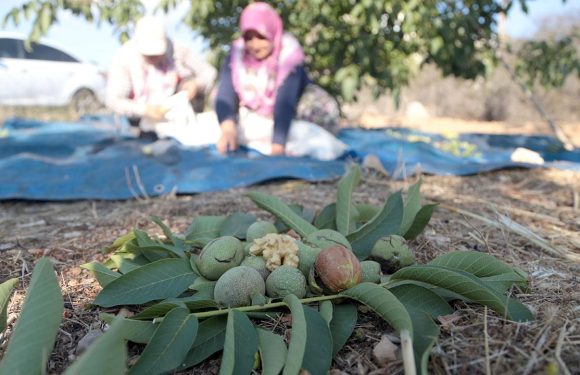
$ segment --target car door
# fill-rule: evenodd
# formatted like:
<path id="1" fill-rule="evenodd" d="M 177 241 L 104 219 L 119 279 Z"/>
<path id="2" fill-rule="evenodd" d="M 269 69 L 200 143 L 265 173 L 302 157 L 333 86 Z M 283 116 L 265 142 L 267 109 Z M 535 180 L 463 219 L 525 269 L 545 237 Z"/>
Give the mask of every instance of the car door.
<path id="1" fill-rule="evenodd" d="M 25 94 L 28 98 L 29 104 L 38 105 L 62 105 L 67 104 L 69 98 L 64 90 L 68 82 L 75 73 L 79 62 L 71 56 L 60 50 L 44 44 L 33 43 L 30 49 L 25 49 L 23 65 L 27 75 L 25 87 Z"/>
<path id="2" fill-rule="evenodd" d="M 26 71 L 23 65 L 23 53 L 21 40 L 13 38 L 0 38 L 0 105 L 21 105 L 25 99 L 25 84 L 22 83 L 26 81 Z"/>

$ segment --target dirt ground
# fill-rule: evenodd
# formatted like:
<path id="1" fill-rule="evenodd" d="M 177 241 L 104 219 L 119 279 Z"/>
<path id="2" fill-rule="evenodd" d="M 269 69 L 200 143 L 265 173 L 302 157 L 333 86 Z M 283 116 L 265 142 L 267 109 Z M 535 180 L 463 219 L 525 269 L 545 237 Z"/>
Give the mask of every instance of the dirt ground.
<path id="1" fill-rule="evenodd" d="M 440 203 L 426 231 L 410 244 L 419 262 L 426 262 L 438 255 L 454 250 L 475 250 L 489 253 L 528 272 L 530 276 L 530 290 L 514 290 L 514 294 L 534 312 L 536 320 L 526 323 L 509 322 L 482 307 L 459 303 L 455 305 L 455 313 L 441 320 L 441 334 L 431 356 L 429 367 L 431 374 L 580 374 L 580 173 L 547 169 L 525 170 L 515 169 L 480 174 L 467 177 L 423 176 L 422 192 L 425 200 Z M 46 255 L 54 261 L 65 300 L 65 312 L 55 348 L 49 362 L 49 373 L 60 374 L 74 358 L 78 341 L 92 328 L 99 327 L 98 314 L 101 310 L 87 307 L 101 288 L 90 274 L 77 266 L 92 260 L 105 260 L 101 250 L 119 236 L 137 227 L 154 233 L 158 229 L 149 219 L 150 215 L 158 216 L 177 232 L 184 231 L 195 216 L 230 213 L 237 211 L 252 212 L 265 219 L 272 219 L 244 196 L 247 191 L 256 190 L 276 195 L 287 201 L 319 209 L 335 199 L 336 182 L 310 183 L 298 181 L 281 181 L 220 192 L 126 201 L 31 202 L 27 201 L 0 201 L 0 282 L 14 276 L 23 279 L 9 306 L 9 322 L 15 322 L 35 260 Z M 402 362 L 398 359 L 380 367 L 371 352 L 384 333 L 395 339 L 391 329 L 371 312 L 361 309 L 356 330 L 333 363 L 332 374 L 403 374 Z M 410 187 L 417 177 L 397 182 L 378 170 L 365 168 L 363 181 L 354 196 L 355 202 L 381 204 L 389 193 Z M 461 130 L 487 132 L 510 132 L 516 127 L 505 124 L 456 124 L 455 120 L 442 120 L 427 122 L 424 130 Z M 215 357 L 185 374 L 211 374 L 219 372 L 219 357 Z M 563 126 L 576 145 L 580 145 L 580 126 L 573 124 Z M 514 221 L 534 234 L 521 235 L 514 232 Z M 547 129 L 532 124 L 524 133 L 546 133 Z M 4 348 L 11 328 L 0 342 L 0 348 Z"/>

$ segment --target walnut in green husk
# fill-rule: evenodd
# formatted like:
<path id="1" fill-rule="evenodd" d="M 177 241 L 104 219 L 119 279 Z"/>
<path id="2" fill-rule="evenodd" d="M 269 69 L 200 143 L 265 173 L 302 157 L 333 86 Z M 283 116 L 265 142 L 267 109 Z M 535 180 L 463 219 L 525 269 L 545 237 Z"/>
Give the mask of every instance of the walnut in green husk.
<path id="1" fill-rule="evenodd" d="M 250 243 L 256 239 L 261 238 L 267 234 L 278 233 L 278 232 L 274 224 L 266 221 L 256 221 L 248 227 L 246 234 L 246 240 Z"/>
<path id="2" fill-rule="evenodd" d="M 340 245 L 346 247 L 347 249 L 351 249 L 351 245 L 347 239 L 340 233 L 336 231 L 329 229 L 322 229 L 311 233 L 305 238 L 303 242 L 307 245 L 323 249 L 336 245 Z"/>
<path id="3" fill-rule="evenodd" d="M 381 267 L 379 263 L 375 261 L 368 260 L 360 262 L 361 266 L 362 276 L 362 282 L 380 283 L 381 277 Z"/>
<path id="4" fill-rule="evenodd" d="M 196 262 L 197 267 L 201 275 L 210 280 L 216 280 L 228 270 L 239 265 L 244 257 L 243 248 L 241 241 L 234 237 L 230 236 L 224 236 L 211 241 L 203 248 Z"/>
<path id="5" fill-rule="evenodd" d="M 379 239 L 375 244 L 368 259 L 378 262 L 381 266 L 382 273 L 391 274 L 404 267 L 411 265 L 415 263 L 415 259 L 414 255 L 407 245 L 406 241 L 403 237 L 396 235 L 391 235 Z"/>
<path id="6" fill-rule="evenodd" d="M 316 259 L 316 258 L 322 249 L 316 247 L 312 247 L 305 244 L 297 240 L 296 243 L 299 249 L 298 255 L 299 259 L 299 263 L 298 267 L 303 274 L 307 277 L 310 272 L 310 270 Z"/>
<path id="7" fill-rule="evenodd" d="M 265 282 L 261 275 L 253 268 L 245 266 L 237 266 L 224 273 L 218 280 L 214 289 L 214 300 L 219 304 L 226 307 L 238 307 L 251 305 L 253 300 L 264 299 L 265 291 Z"/>
<path id="8" fill-rule="evenodd" d="M 299 298 L 303 298 L 306 293 L 306 278 L 299 269 L 291 266 L 281 266 L 276 269 L 270 274 L 266 280 L 266 288 L 268 296 L 274 298 L 283 298 L 290 294 L 294 294 Z"/>
<path id="9" fill-rule="evenodd" d="M 264 280 L 269 276 L 270 272 L 267 268 L 265 259 L 261 256 L 248 256 L 242 261 L 241 266 L 247 266 L 256 269 L 264 279 Z"/>

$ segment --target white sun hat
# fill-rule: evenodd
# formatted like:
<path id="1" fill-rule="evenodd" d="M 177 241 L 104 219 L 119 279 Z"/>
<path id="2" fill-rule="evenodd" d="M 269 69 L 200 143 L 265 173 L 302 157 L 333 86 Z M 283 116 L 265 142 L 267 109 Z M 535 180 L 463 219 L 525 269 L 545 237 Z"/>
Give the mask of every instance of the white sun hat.
<path id="1" fill-rule="evenodd" d="M 144 16 L 136 23 L 134 39 L 138 50 L 142 55 L 149 56 L 157 56 L 165 54 L 167 47 L 167 38 L 163 23 L 161 20 L 152 16 Z"/>

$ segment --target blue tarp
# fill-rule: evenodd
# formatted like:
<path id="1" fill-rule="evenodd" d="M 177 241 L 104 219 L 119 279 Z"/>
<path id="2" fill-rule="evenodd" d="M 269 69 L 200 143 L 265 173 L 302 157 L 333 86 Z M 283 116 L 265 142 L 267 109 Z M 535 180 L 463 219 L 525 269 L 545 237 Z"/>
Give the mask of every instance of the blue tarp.
<path id="1" fill-rule="evenodd" d="M 344 174 L 346 164 L 353 161 L 361 161 L 369 154 L 377 156 L 387 171 L 396 179 L 419 172 L 441 175 L 463 175 L 509 167 L 537 167 L 537 165 L 514 162 L 509 157 L 518 146 L 538 152 L 547 162 L 543 166 L 580 171 L 580 150 L 568 151 L 554 150 L 554 139 L 543 136 L 521 136 L 468 134 L 453 138 L 405 129 L 387 128 L 374 130 L 344 129 L 337 136 L 349 146 L 349 152 L 340 159 L 333 161 L 319 161 L 306 158 L 266 157 L 251 150 L 243 149 L 226 156 L 218 154 L 214 147 L 188 148 L 168 139 L 152 143 L 119 132 L 109 117 L 88 117 L 76 122 L 47 122 L 19 119 L 7 120 L 0 130 L 0 199 L 62 200 L 93 199 L 115 200 L 167 194 L 172 192 L 186 194 L 222 190 L 250 185 L 275 179 L 297 178 L 312 181 L 332 180 Z"/>

